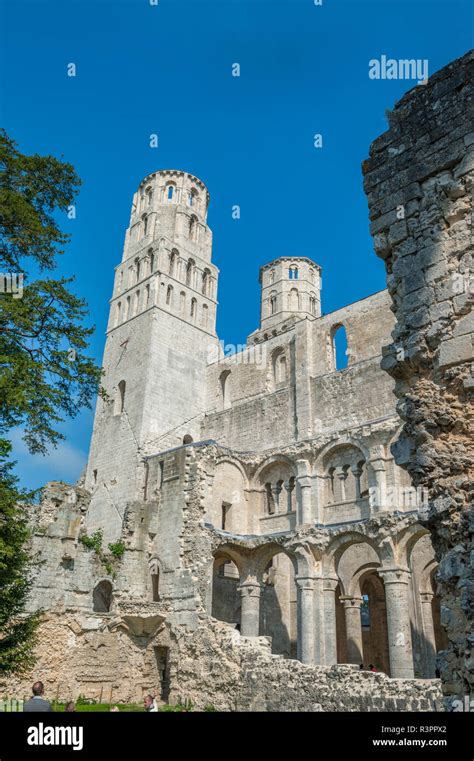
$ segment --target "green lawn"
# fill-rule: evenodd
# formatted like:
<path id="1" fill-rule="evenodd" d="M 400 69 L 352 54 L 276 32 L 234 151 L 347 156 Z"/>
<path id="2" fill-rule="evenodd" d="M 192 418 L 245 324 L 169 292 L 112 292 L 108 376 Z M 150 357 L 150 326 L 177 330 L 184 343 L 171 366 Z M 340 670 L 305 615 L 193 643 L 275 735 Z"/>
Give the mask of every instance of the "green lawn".
<path id="1" fill-rule="evenodd" d="M 76 712 L 109 712 L 111 707 L 109 704 L 98 704 L 76 704 Z M 143 705 L 137 704 L 112 704 L 114 708 L 115 706 L 122 712 L 144 712 Z M 64 712 L 65 706 L 67 704 L 61 703 L 53 703 L 53 710 L 56 712 Z"/>

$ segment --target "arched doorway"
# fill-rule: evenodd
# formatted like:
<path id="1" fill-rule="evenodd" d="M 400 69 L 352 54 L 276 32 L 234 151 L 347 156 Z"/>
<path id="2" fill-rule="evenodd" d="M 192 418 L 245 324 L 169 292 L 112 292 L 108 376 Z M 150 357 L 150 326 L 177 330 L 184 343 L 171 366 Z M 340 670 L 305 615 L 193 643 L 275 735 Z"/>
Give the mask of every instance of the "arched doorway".
<path id="1" fill-rule="evenodd" d="M 112 601 L 113 590 L 111 582 L 107 580 L 103 580 L 97 584 L 93 591 L 93 612 L 110 612 Z"/>
<path id="2" fill-rule="evenodd" d="M 361 612 L 361 618 L 363 649 L 363 660 L 365 669 L 373 665 L 376 669 L 390 675 L 390 668 L 385 589 L 382 581 L 375 571 L 371 571 L 360 578 L 360 586 L 362 599 Z"/>
<path id="3" fill-rule="evenodd" d="M 239 631 L 241 622 L 241 600 L 239 588 L 240 584 L 240 577 L 238 568 L 231 558 L 224 555 L 221 555 L 214 560 L 213 567 L 212 598 L 211 616 L 219 620 L 234 625 Z"/>
<path id="4" fill-rule="evenodd" d="M 297 655 L 297 592 L 295 580 L 295 571 L 292 559 L 283 552 L 277 552 L 268 562 L 263 574 L 263 585 L 260 608 L 260 634 L 272 637 L 272 653 L 296 659 Z"/>

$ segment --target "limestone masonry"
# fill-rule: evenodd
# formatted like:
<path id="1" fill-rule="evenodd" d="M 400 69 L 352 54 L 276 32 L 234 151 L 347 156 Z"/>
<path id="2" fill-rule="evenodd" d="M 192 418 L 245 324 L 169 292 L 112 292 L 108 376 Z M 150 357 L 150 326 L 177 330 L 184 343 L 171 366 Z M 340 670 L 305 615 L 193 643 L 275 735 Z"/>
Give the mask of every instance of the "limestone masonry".
<path id="1" fill-rule="evenodd" d="M 435 74 L 427 87 L 408 92 L 392 113 L 390 130 L 372 144 L 368 161 L 363 164 L 376 252 L 386 261 L 388 285 L 397 322 L 390 345 L 384 348 L 382 366 L 396 379 L 397 410 L 406 425 L 394 450 L 397 461 L 407 469 L 415 485 L 428 489 L 430 499 L 422 523 L 431 529 L 436 551 L 441 560 L 437 581 L 445 613 L 443 622 L 450 642 L 439 662 L 445 694 L 471 694 L 474 686 L 474 665 L 472 660 L 474 580 L 472 562 L 474 458 L 473 401 L 474 321 L 473 317 L 474 283 L 472 220 L 472 198 L 474 178 L 473 76 L 474 60 L 472 52 Z M 404 220 L 395 221 L 396 204 L 402 204 L 405 211 Z"/>
<path id="2" fill-rule="evenodd" d="M 433 479 L 439 479 L 446 510 L 462 509 L 468 452 L 466 394 L 471 387 L 472 329 L 465 296 L 441 295 L 455 261 L 467 256 L 466 197 L 470 165 L 463 156 L 470 139 L 456 122 L 456 87 L 462 87 L 465 63 L 462 59 L 404 97 L 394 112 L 394 126 L 374 143 L 364 169 L 376 249 L 389 264 L 389 288 L 329 314 L 321 313 L 321 268 L 307 257 L 283 255 L 260 267 L 261 301 L 260 326 L 249 336 L 246 349 L 225 357 L 215 330 L 218 270 L 212 261 L 212 233 L 206 222 L 210 195 L 201 180 L 183 171 L 163 170 L 145 177 L 134 196 L 122 260 L 116 269 L 103 363 L 108 400 L 98 399 L 87 472 L 79 486 L 49 483 L 36 513 L 32 551 L 41 558 L 29 607 L 45 610 L 34 676 L 64 699 L 82 694 L 106 700 L 137 700 L 153 689 L 164 702 L 191 699 L 199 709 L 210 704 L 221 710 L 443 710 L 440 682 L 435 677 L 437 651 L 452 652 L 461 636 L 452 621 L 465 604 L 456 600 L 452 578 L 443 565 L 442 586 L 450 586 L 441 605 L 436 589 L 437 561 L 424 515 L 427 496 L 433 500 Z M 347 335 L 347 367 L 341 367 L 336 345 L 341 330 Z M 425 437 L 420 437 L 419 406 L 426 405 Z M 28 688 L 31 675 L 10 685 L 18 692 Z M 406 205 L 406 219 L 397 220 L 394 209 Z M 440 233 L 430 243 L 425 225 Z M 418 166 L 434 166 L 421 177 Z M 432 264 L 430 246 L 439 252 Z M 429 407 L 441 402 L 444 413 Z"/>

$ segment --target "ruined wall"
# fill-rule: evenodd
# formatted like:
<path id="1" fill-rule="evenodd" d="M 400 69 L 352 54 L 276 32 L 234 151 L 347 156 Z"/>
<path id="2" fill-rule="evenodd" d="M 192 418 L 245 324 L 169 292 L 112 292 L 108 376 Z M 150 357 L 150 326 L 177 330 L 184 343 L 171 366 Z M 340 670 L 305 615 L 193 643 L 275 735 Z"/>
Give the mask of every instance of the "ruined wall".
<path id="1" fill-rule="evenodd" d="M 393 381 L 380 373 L 381 346 L 389 340 L 394 321 L 387 292 L 385 290 L 317 319 L 303 319 L 289 324 L 277 335 L 250 346 L 244 351 L 209 365 L 206 371 L 207 399 L 207 413 L 204 417 L 201 432 L 201 439 L 213 439 L 222 445 L 243 451 L 257 451 L 287 445 L 293 440 L 303 440 L 322 432 L 328 432 L 382 418 L 394 413 Z M 333 336 L 337 326 L 345 326 L 348 347 L 348 366 L 342 371 L 335 370 Z M 281 381 L 275 369 L 275 359 L 280 353 L 285 356 L 285 378 Z M 224 400 L 220 378 L 226 370 L 228 374 Z"/>
<path id="2" fill-rule="evenodd" d="M 364 185 L 368 198 L 375 251 L 386 263 L 388 288 L 397 322 L 393 335 L 393 343 L 385 348 L 382 367 L 396 379 L 397 410 L 406 425 L 393 451 L 398 463 L 407 469 L 415 484 L 429 488 L 429 510 L 421 517 L 430 529 L 440 565 L 437 580 L 442 603 L 441 618 L 449 639 L 448 649 L 438 658 L 445 694 L 458 696 L 472 690 L 473 670 L 471 657 L 473 580 L 470 562 L 474 447 L 472 393 L 474 385 L 471 363 L 474 359 L 472 303 L 474 299 L 472 254 L 472 190 L 474 174 L 474 134 L 472 125 L 473 59 L 472 51 L 433 75 L 426 86 L 418 86 L 399 100 L 389 118 L 390 129 L 372 143 L 369 158 L 363 163 Z"/>
<path id="3" fill-rule="evenodd" d="M 373 546 L 383 548 L 385 561 L 391 568 L 397 558 L 403 567 L 408 566 L 406 551 L 421 533 L 414 516 L 396 517 L 389 513 L 352 525 L 353 536 L 345 525 L 323 531 L 306 527 L 277 536 L 270 555 L 268 537 L 233 537 L 233 549 L 247 565 L 233 584 L 233 610 L 227 609 L 232 624 L 237 624 L 239 601 L 236 586 L 259 570 L 261 582 L 271 559 L 277 574 L 263 592 L 262 633 L 269 636 L 245 638 L 233 626 L 211 619 L 213 556 L 225 557 L 225 549 L 232 537 L 204 524 L 218 447 L 190 445 L 151 459 L 149 473 L 149 500 L 128 504 L 121 533 L 126 551 L 106 579 L 113 585 L 113 599 L 109 612 L 93 611 L 92 587 L 106 575 L 96 554 L 80 545 L 82 491 L 74 503 L 68 499 L 75 490 L 60 484 L 52 485 L 38 518 L 44 533 L 38 533 L 37 542 L 48 550 L 48 560 L 43 569 L 49 574 L 50 600 L 43 598 L 47 613 L 41 626 L 37 646 L 38 661 L 32 672 L 1 686 L 8 694 L 20 697 L 28 693 L 34 679 L 43 679 L 49 697 L 76 698 L 79 693 L 98 699 L 120 701 L 135 702 L 151 691 L 161 696 L 164 692 L 163 653 L 168 660 L 166 680 L 171 703 L 190 698 L 199 709 L 210 703 L 220 710 L 438 710 L 440 697 L 438 682 L 403 679 L 390 680 L 381 674 L 358 673 L 357 668 L 306 665 L 273 653 L 296 656 L 296 597 L 290 565 L 284 555 L 272 556 L 273 548 L 286 549 L 294 555 L 296 547 L 311 540 L 317 552 L 346 543 L 353 561 L 349 564 L 326 553 L 324 577 L 339 575 L 342 593 L 347 592 L 359 565 L 378 567 L 380 560 L 367 543 L 364 552 L 358 548 L 365 531 Z M 323 608 L 323 591 L 320 583 L 315 601 L 316 640 L 320 643 L 318 657 L 323 658 L 321 639 L 323 631 L 327 648 L 334 639 L 334 631 L 323 622 L 330 608 Z M 150 599 L 150 563 L 158 562 L 160 571 L 159 600 Z M 76 558 L 73 570 L 63 568 L 61 551 L 69 545 L 68 556 Z M 265 605 L 277 593 L 282 616 Z M 164 460 L 162 479 L 159 461 Z"/>
<path id="4" fill-rule="evenodd" d="M 242 638 L 236 630 L 223 623 L 211 620 L 192 635 L 179 640 L 171 666 L 172 681 L 171 702 L 186 698 L 192 699 L 197 708 L 203 709 L 209 703 L 219 710 L 232 711 L 443 711 L 442 696 L 438 680 L 392 680 L 384 674 L 359 671 L 359 666 L 341 665 L 330 667 L 304 665 L 300 662 L 271 654 L 270 642 L 266 637 Z M 209 669 L 209 653 L 218 652 L 220 657 L 214 659 L 212 669 Z"/>

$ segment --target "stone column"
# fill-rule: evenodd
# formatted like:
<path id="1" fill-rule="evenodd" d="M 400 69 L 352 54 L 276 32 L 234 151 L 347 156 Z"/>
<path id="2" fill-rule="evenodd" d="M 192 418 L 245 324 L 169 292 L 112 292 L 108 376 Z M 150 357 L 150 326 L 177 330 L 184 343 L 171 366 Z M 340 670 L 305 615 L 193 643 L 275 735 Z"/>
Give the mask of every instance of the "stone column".
<path id="1" fill-rule="evenodd" d="M 386 601 L 390 667 L 392 678 L 414 678 L 414 671 L 408 593 L 410 573 L 407 569 L 398 568 L 380 569 L 379 574 L 384 581 Z"/>
<path id="2" fill-rule="evenodd" d="M 373 513 L 377 513 L 385 509 L 386 505 L 387 489 L 385 453 L 383 446 L 375 446 L 370 448 L 370 459 L 369 463 L 371 467 L 372 475 L 369 484 L 369 488 L 375 489 L 375 494 L 368 493 L 370 498 L 369 503 Z"/>
<path id="3" fill-rule="evenodd" d="M 362 636 L 361 615 L 360 611 L 363 598 L 354 596 L 343 596 L 340 599 L 344 606 L 346 627 L 347 647 L 347 662 L 360 665 L 363 661 L 363 649 Z"/>
<path id="4" fill-rule="evenodd" d="M 357 500 L 361 498 L 361 484 L 360 480 L 363 472 L 361 467 L 357 465 L 353 465 L 351 469 L 354 477 L 356 498 Z"/>
<path id="5" fill-rule="evenodd" d="M 282 495 L 284 494 L 283 489 L 283 481 L 279 482 L 275 486 L 275 512 L 281 513 L 282 512 L 287 512 L 286 505 L 284 510 L 282 510 L 282 503 L 283 499 Z"/>
<path id="6" fill-rule="evenodd" d="M 338 583 L 338 578 L 325 578 L 323 584 L 324 606 L 324 661 L 325 665 L 332 665 L 337 663 L 337 640 L 336 617 L 336 598 L 335 593 Z"/>
<path id="7" fill-rule="evenodd" d="M 312 577 L 295 576 L 295 581 L 297 585 L 297 658 L 303 663 L 310 664 L 314 662 L 314 627 L 315 623 L 314 610 L 314 599 L 315 583 Z"/>
<path id="8" fill-rule="evenodd" d="M 316 524 L 324 524 L 324 516 L 325 494 L 327 479 L 325 475 L 317 474 L 314 477 L 313 497 L 314 505 L 313 517 Z"/>
<path id="9" fill-rule="evenodd" d="M 250 581 L 242 584 L 239 589 L 241 594 L 241 635 L 247 637 L 255 637 L 259 636 L 260 607 L 261 585 L 255 581 Z"/>
<path id="10" fill-rule="evenodd" d="M 422 614 L 423 633 L 422 631 L 425 659 L 425 677 L 434 678 L 436 666 L 436 644 L 432 608 L 432 601 L 435 594 L 430 591 L 420 593 Z"/>
<path id="11" fill-rule="evenodd" d="M 345 481 L 347 477 L 347 472 L 341 465 L 335 469 L 334 474 L 334 478 L 337 479 L 338 485 L 335 495 L 335 502 L 344 502 L 346 498 L 345 487 Z"/>
<path id="12" fill-rule="evenodd" d="M 311 493 L 311 480 L 309 463 L 303 459 L 296 460 L 297 472 L 297 481 L 299 486 L 300 498 L 300 506 L 298 517 L 298 522 L 301 524 L 312 524 Z"/>

